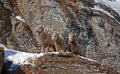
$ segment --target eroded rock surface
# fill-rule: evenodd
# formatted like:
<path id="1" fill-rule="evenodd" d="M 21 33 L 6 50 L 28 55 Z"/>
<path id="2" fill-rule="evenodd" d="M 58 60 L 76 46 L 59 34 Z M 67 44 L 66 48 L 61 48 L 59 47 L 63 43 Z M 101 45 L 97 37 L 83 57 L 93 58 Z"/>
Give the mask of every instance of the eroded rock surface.
<path id="1" fill-rule="evenodd" d="M 14 65 L 13 63 L 12 67 L 11 65 L 12 69 L 10 67 L 3 73 L 8 74 L 17 74 L 15 73 L 20 74 L 47 74 L 45 73 L 50 74 L 57 74 L 55 73 L 60 74 L 120 74 L 120 73 L 119 73 L 115 70 L 109 66 L 100 64 L 99 62 L 91 59 L 80 56 L 75 55 L 71 53 L 60 53 L 56 54 L 52 53 L 48 53 L 43 56 L 38 58 L 33 59 L 35 60 L 29 59 L 27 60 L 29 60 L 29 64 L 20 65 L 18 66 L 19 65 Z"/>

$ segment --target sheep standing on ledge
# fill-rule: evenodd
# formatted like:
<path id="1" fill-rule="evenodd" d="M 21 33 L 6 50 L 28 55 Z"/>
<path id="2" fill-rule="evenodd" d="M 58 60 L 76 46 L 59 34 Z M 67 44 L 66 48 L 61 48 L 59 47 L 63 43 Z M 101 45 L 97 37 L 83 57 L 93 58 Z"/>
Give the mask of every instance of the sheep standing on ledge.
<path id="1" fill-rule="evenodd" d="M 38 31 L 38 35 L 40 42 L 41 48 L 42 46 L 42 51 L 45 52 L 46 50 L 49 51 L 51 47 L 52 48 L 55 49 L 54 43 L 52 39 L 51 40 L 51 36 L 44 32 L 44 28 L 40 25 L 37 31 Z"/>
<path id="2" fill-rule="evenodd" d="M 59 36 L 57 32 L 53 32 L 52 37 L 53 42 L 54 40 L 54 46 L 55 44 L 56 51 L 58 51 L 62 52 L 67 50 L 68 46 L 64 40 Z"/>
<path id="3" fill-rule="evenodd" d="M 85 56 L 85 54 L 84 50 L 81 49 L 80 44 L 76 41 L 73 33 L 72 32 L 68 34 L 69 42 L 70 51 L 76 54 L 83 56 Z"/>

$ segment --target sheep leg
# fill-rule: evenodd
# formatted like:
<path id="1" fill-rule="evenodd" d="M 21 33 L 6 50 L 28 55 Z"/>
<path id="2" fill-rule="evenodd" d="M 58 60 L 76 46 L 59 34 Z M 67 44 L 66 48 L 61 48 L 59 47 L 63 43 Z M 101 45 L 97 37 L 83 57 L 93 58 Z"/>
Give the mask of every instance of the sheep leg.
<path id="1" fill-rule="evenodd" d="M 65 50 L 64 48 L 63 52 L 67 52 L 66 48 Z"/>
<path id="2" fill-rule="evenodd" d="M 60 52 L 59 51 L 57 44 L 55 42 L 55 48 L 56 52 Z"/>
<path id="3" fill-rule="evenodd" d="M 60 52 L 64 52 L 64 51 L 61 47 Z"/>
<path id="4" fill-rule="evenodd" d="M 42 46 L 41 46 L 43 54 L 45 52 L 45 48 Z"/>
<path id="5" fill-rule="evenodd" d="M 37 49 L 36 48 L 35 53 L 37 53 Z"/>
<path id="6" fill-rule="evenodd" d="M 54 51 L 55 53 L 56 49 L 52 47 L 51 47 L 50 47 L 49 51 Z"/>
<path id="7" fill-rule="evenodd" d="M 49 52 L 49 48 L 51 47 L 47 47 L 46 50 L 46 52 Z"/>
<path id="8" fill-rule="evenodd" d="M 55 49 L 56 47 L 56 52 L 59 52 L 59 50 L 56 46 Z"/>

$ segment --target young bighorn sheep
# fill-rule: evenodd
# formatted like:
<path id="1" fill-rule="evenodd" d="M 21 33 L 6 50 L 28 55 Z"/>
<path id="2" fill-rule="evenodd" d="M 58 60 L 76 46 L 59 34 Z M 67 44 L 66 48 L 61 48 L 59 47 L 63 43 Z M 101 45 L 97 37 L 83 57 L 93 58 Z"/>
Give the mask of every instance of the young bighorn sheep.
<path id="1" fill-rule="evenodd" d="M 80 45 L 75 39 L 75 37 L 73 33 L 72 32 L 68 34 L 69 42 L 69 47 L 71 51 L 72 52 L 79 55 L 84 56 L 85 56 L 85 54 L 84 50 L 81 49 Z"/>
<path id="2" fill-rule="evenodd" d="M 40 25 L 37 31 L 38 31 L 38 33 L 40 44 L 42 48 L 43 52 L 45 52 L 45 50 L 49 51 L 51 47 L 52 48 L 55 49 L 54 43 L 50 36 L 49 34 L 48 36 L 48 34 L 44 32 L 44 28 Z"/>
<path id="3" fill-rule="evenodd" d="M 52 37 L 53 42 L 54 40 L 54 46 L 55 44 L 56 51 L 58 51 L 62 52 L 67 50 L 68 46 L 64 40 L 59 36 L 57 32 L 53 32 Z"/>

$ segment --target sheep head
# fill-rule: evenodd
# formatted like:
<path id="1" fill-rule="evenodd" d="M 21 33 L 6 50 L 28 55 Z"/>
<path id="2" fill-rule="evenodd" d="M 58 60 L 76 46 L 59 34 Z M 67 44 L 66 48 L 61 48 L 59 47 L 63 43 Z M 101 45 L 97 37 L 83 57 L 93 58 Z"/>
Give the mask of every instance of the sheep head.
<path id="1" fill-rule="evenodd" d="M 74 36 L 73 32 L 71 32 L 68 34 L 69 42 L 71 42 L 75 40 L 74 37 Z"/>
<path id="2" fill-rule="evenodd" d="M 52 40 L 57 40 L 59 36 L 57 32 L 55 32 L 57 31 L 53 32 L 52 36 Z"/>
<path id="3" fill-rule="evenodd" d="M 37 32 L 40 33 L 44 32 L 44 29 L 42 25 L 41 24 L 38 28 Z"/>

